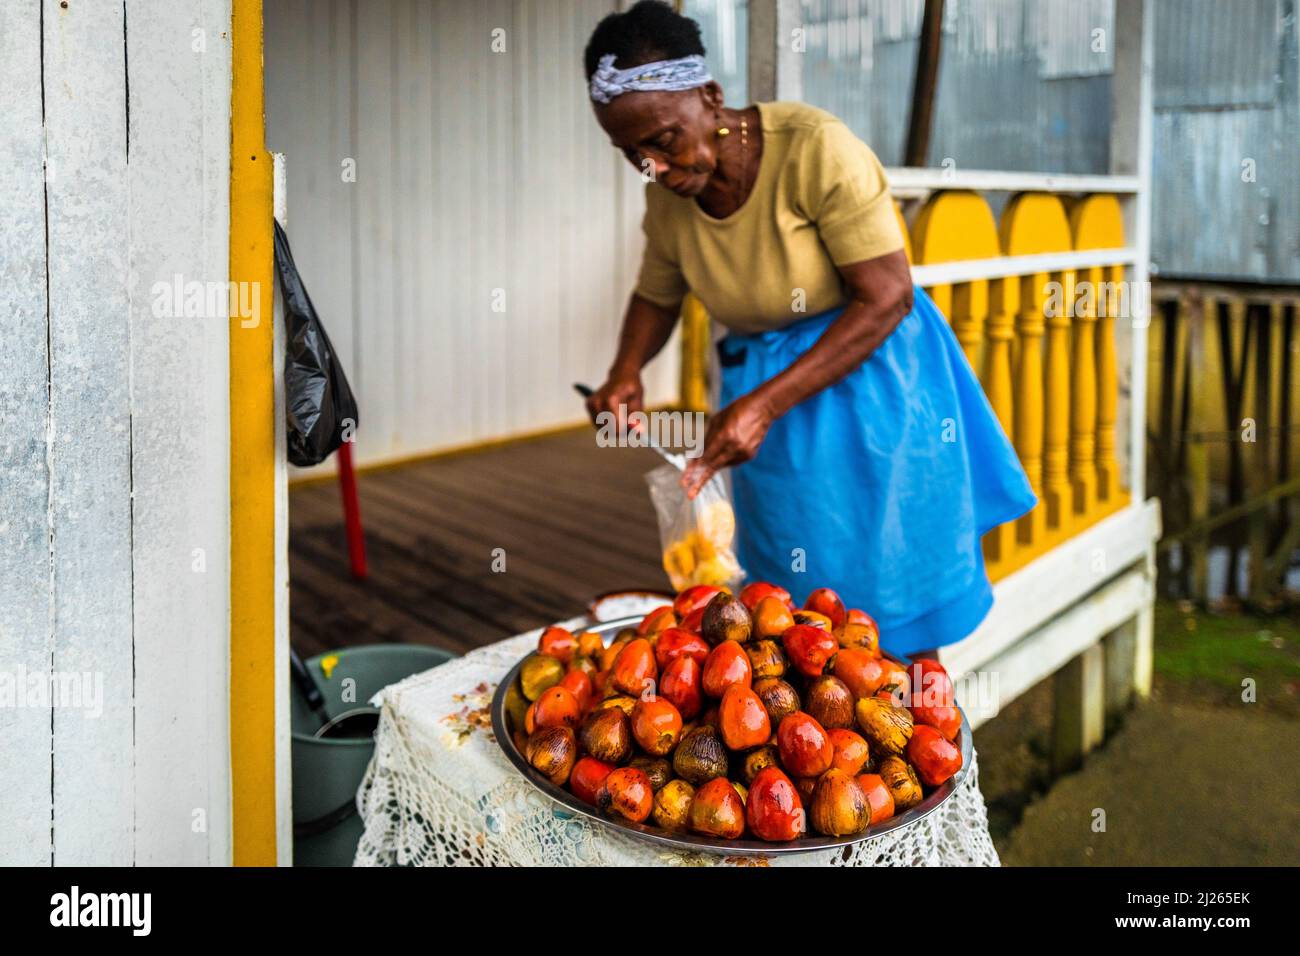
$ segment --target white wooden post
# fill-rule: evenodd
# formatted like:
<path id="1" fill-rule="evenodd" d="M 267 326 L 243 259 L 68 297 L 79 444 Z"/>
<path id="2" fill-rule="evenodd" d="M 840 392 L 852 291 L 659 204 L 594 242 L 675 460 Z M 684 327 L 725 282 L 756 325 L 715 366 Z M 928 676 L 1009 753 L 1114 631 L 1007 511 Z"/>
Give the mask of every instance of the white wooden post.
<path id="1" fill-rule="evenodd" d="M 134 863 L 138 865 L 225 865 L 230 861 L 229 656 L 229 328 L 225 314 L 158 314 L 155 284 L 175 285 L 176 277 L 224 293 L 229 276 L 230 63 L 230 4 L 197 0 L 142 4 L 131 1 L 113 69 L 120 73 L 123 58 L 130 72 L 129 273 L 135 279 L 129 307 L 131 331 L 133 632 L 135 669 L 133 783 Z"/>
<path id="2" fill-rule="evenodd" d="M 1100 643 L 1090 646 L 1055 673 L 1055 714 L 1053 728 L 1052 767 L 1054 773 L 1062 773 L 1076 768 L 1087 753 L 1100 744 L 1104 734 L 1104 653 Z"/>
<path id="3" fill-rule="evenodd" d="M 30 676 L 48 673 L 52 653 L 48 462 L 48 383 L 46 268 L 41 69 L 41 11 L 35 4 L 0 6 L 0 102 L 5 120 L 0 125 L 0 201 L 5 229 L 0 230 L 0 310 L 6 331 L 0 338 L 0 389 L 0 430 L 5 448 L 0 457 L 0 570 L 5 606 L 0 621 L 0 765 L 4 765 L 4 795 L 0 802 L 0 864 L 30 866 L 48 864 L 52 858 L 51 707 L 25 697 L 25 685 Z"/>
<path id="4" fill-rule="evenodd" d="M 803 45 L 799 42 L 801 26 L 801 5 L 799 0 L 750 0 L 748 8 L 748 97 L 751 102 L 778 100 L 796 101 L 803 99 Z"/>
<path id="5" fill-rule="evenodd" d="M 1136 616 L 1105 636 L 1103 643 L 1105 654 L 1105 708 L 1107 717 L 1121 714 L 1131 704 L 1134 691 L 1134 674 L 1136 658 L 1136 645 L 1138 617 Z"/>
<path id="6" fill-rule="evenodd" d="M 1150 585 L 1151 598 L 1143 607 L 1137 616 L 1135 623 L 1135 640 L 1133 674 L 1134 690 L 1138 697 L 1144 699 L 1150 696 L 1152 690 L 1154 663 L 1154 617 L 1153 606 L 1154 600 L 1156 571 L 1155 550 L 1153 546 L 1148 552 L 1145 564 L 1146 575 Z"/>
<path id="7" fill-rule="evenodd" d="M 132 560 L 130 357 L 131 343 L 128 249 L 129 211 L 123 6 L 112 4 L 78 4 L 65 10 L 46 0 L 42 32 L 46 154 L 54 174 L 46 179 L 49 314 L 49 505 L 53 651 L 48 670 L 52 680 L 86 678 L 103 689 L 98 715 L 54 703 L 52 730 L 54 863 L 70 865 L 130 865 L 134 860 L 133 725 L 134 687 Z"/>
<path id="8" fill-rule="evenodd" d="M 1128 472 L 1132 499 L 1139 503 L 1145 496 L 1147 357 L 1151 307 L 1149 279 L 1151 236 L 1151 189 L 1153 104 L 1154 6 L 1152 0 L 1129 0 L 1116 4 L 1110 153 L 1111 173 L 1137 177 L 1138 190 L 1123 201 L 1126 240 L 1138 253 L 1128 272 L 1130 285 L 1131 338 L 1127 340 L 1129 379 Z M 1141 698 L 1150 693 L 1153 652 L 1153 603 L 1148 602 L 1134 620 L 1133 687 Z M 1154 585 L 1155 567 L 1153 542 L 1146 559 L 1147 574 Z M 1120 360 L 1125 361 L 1123 343 L 1121 339 Z"/>
<path id="9" fill-rule="evenodd" d="M 275 729 L 276 756 L 277 861 L 280 866 L 292 866 L 293 839 L 292 816 L 292 742 L 290 721 L 289 666 L 290 626 L 288 547 L 288 474 L 286 420 L 286 400 L 283 371 L 285 362 L 286 334 L 282 294 L 273 295 L 273 355 L 275 438 L 275 676 L 277 692 Z M 287 232 L 288 197 L 286 160 L 283 153 L 275 152 L 273 156 L 273 216 Z M 279 290 L 278 271 L 275 281 Z"/>
<path id="10" fill-rule="evenodd" d="M 1111 174 L 1137 177 L 1139 185 L 1134 195 L 1122 197 L 1126 242 L 1139 253 L 1129 272 L 1132 317 L 1129 362 L 1131 384 L 1128 445 L 1130 488 L 1133 501 L 1141 501 L 1145 494 L 1145 462 L 1147 337 L 1151 308 L 1148 285 L 1150 256 L 1152 129 L 1154 32 L 1152 0 L 1127 0 L 1116 5 L 1112 91 L 1110 167 Z"/>
<path id="11" fill-rule="evenodd" d="M 0 578 L 5 596 L 0 624 L 0 758 L 5 790 L 0 802 L 0 865 L 225 865 L 230 859 L 229 648 L 229 342 L 224 302 L 229 274 L 230 4 L 225 0 L 65 4 L 45 2 L 0 6 L 0 286 L 6 334 L 0 338 L 0 432 Z M 18 670 L 39 697 L 7 707 Z M 202 308 L 185 311 L 191 288 Z"/>

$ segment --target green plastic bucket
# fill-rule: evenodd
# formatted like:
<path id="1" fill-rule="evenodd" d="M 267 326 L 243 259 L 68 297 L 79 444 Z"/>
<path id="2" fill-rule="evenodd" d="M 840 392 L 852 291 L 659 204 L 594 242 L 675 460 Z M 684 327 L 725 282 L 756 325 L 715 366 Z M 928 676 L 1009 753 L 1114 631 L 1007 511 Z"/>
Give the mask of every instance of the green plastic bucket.
<path id="1" fill-rule="evenodd" d="M 368 702 L 380 690 L 409 676 L 444 663 L 455 656 L 446 650 L 416 645 L 384 644 L 342 649 L 313 657 L 305 662 L 308 674 L 324 698 L 323 712 L 313 712 L 302 689 L 291 684 L 292 780 L 295 866 L 351 866 L 363 828 L 354 799 L 374 750 L 374 733 L 379 711 Z M 322 664 L 332 662 L 327 674 Z"/>

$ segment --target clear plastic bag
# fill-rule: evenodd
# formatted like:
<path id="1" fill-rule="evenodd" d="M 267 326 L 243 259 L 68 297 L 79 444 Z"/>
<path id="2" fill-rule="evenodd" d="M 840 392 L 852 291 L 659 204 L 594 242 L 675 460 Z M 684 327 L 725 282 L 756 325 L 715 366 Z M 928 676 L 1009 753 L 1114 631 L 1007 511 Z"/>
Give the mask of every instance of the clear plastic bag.
<path id="1" fill-rule="evenodd" d="M 671 465 L 663 465 L 645 475 L 658 518 L 664 567 L 674 589 L 678 591 L 695 584 L 722 586 L 735 590 L 744 574 L 733 549 L 735 526 L 734 512 L 721 476 L 715 475 L 700 491 L 694 500 L 688 499 L 680 484 L 681 471 Z"/>

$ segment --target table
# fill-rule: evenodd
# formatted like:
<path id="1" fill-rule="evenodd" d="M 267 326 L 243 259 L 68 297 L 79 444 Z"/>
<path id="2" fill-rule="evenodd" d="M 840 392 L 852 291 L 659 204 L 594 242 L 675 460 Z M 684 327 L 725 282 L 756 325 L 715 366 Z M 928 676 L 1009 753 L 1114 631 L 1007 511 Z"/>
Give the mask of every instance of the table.
<path id="1" fill-rule="evenodd" d="M 498 680 L 535 645 L 541 629 L 498 642 L 384 689 L 373 701 L 381 708 L 375 753 L 356 798 L 365 829 L 354 860 L 357 866 L 426 865 L 830 865 L 853 866 L 908 865 L 999 865 L 988 829 L 986 809 L 978 785 L 978 761 L 974 760 L 963 786 L 940 808 L 911 827 L 838 850 L 760 858 L 673 851 L 624 834 L 615 827 L 577 815 L 547 798 L 513 768 L 493 737 L 489 709 Z M 592 622 L 581 616 L 561 625 L 577 632 Z"/>

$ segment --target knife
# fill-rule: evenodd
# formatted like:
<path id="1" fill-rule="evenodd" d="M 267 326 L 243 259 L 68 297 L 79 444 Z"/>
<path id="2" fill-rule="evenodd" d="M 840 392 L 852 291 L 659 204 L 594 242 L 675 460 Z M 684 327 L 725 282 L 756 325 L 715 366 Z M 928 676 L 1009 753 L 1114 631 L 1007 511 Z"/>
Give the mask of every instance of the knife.
<path id="1" fill-rule="evenodd" d="M 647 446 L 680 471 L 685 471 L 686 461 L 683 455 L 670 452 L 655 443 L 647 433 Z M 584 399 L 589 397 L 594 393 L 593 389 L 582 383 L 574 382 L 573 387 Z"/>

